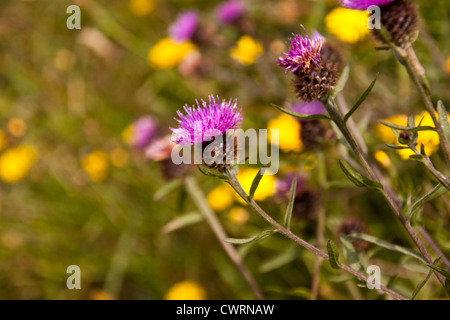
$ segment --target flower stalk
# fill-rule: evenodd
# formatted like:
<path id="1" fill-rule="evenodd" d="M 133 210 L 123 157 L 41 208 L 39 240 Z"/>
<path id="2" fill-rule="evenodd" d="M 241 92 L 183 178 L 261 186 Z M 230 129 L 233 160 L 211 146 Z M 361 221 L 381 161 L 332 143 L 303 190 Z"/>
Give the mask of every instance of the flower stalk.
<path id="1" fill-rule="evenodd" d="M 330 260 L 329 255 L 318 248 L 310 244 L 287 229 L 276 221 L 257 204 L 254 199 L 249 196 L 241 186 L 238 180 L 234 169 L 227 165 L 222 172 L 227 177 L 227 181 L 245 202 L 258 214 L 274 227 L 277 231 L 301 246 L 326 260 Z M 369 280 L 366 276 L 347 265 L 342 263 L 340 267 L 357 278 L 362 281 L 366 282 Z M 398 300 L 408 300 L 398 293 L 380 284 L 380 290 Z"/>

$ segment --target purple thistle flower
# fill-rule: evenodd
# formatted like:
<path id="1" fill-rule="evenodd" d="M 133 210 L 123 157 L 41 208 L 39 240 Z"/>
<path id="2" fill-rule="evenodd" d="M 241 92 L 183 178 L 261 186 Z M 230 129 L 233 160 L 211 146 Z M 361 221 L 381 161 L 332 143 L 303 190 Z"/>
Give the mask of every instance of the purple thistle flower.
<path id="1" fill-rule="evenodd" d="M 315 101 L 308 102 L 304 102 L 296 105 L 291 108 L 292 111 L 302 114 L 309 115 L 323 114 L 327 112 L 322 102 L 321 102 L 317 100 L 313 100 Z M 307 120 L 299 120 L 299 121 L 303 122 Z"/>
<path id="2" fill-rule="evenodd" d="M 302 26 L 305 31 L 305 36 L 293 34 L 294 38 L 289 38 L 290 45 L 290 49 L 285 53 L 283 53 L 284 56 L 278 58 L 278 65 L 284 67 L 287 73 L 289 69 L 292 73 L 296 73 L 299 69 L 308 68 L 310 67 L 311 63 L 318 65 L 320 61 L 320 52 L 325 38 L 317 37 L 314 39 L 309 38 L 303 26 Z"/>
<path id="3" fill-rule="evenodd" d="M 194 11 L 187 11 L 178 15 L 176 19 L 169 28 L 169 36 L 176 41 L 182 42 L 188 40 L 192 38 L 197 28 L 198 22 L 198 13 Z"/>
<path id="4" fill-rule="evenodd" d="M 245 10 L 245 6 L 243 2 L 239 0 L 230 0 L 222 3 L 217 7 L 216 12 L 217 17 L 219 21 L 225 24 L 229 24 L 232 23 L 238 19 L 244 14 Z"/>
<path id="5" fill-rule="evenodd" d="M 341 7 L 342 6 L 350 9 L 365 10 L 372 5 L 381 6 L 383 6 L 396 0 L 340 0 Z"/>
<path id="6" fill-rule="evenodd" d="M 157 123 L 152 117 L 148 116 L 143 116 L 133 123 L 131 141 L 132 145 L 137 148 L 142 148 L 146 146 L 148 142 L 152 139 L 156 131 L 157 127 Z"/>
<path id="7" fill-rule="evenodd" d="M 212 140 L 212 137 L 225 134 L 228 129 L 237 129 L 240 125 L 242 120 L 241 111 L 237 109 L 237 99 L 228 101 L 224 100 L 220 103 L 218 95 L 216 99 L 213 95 L 209 95 L 209 104 L 202 100 L 200 104 L 196 99 L 197 109 L 195 105 L 191 108 L 186 105 L 183 107 L 187 115 L 183 115 L 178 109 L 177 113 L 180 119 L 173 118 L 179 123 L 178 129 L 170 128 L 173 132 L 171 141 L 181 145 L 190 145 L 204 142 Z"/>

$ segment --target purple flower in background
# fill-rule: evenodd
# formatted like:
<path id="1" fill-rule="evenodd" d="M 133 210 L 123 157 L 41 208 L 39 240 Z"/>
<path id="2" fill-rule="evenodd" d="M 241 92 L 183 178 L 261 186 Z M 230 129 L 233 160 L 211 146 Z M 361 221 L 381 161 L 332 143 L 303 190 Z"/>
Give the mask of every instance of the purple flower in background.
<path id="1" fill-rule="evenodd" d="M 179 124 L 178 128 L 169 128 L 173 132 L 172 137 L 172 141 L 181 145 L 190 145 L 210 141 L 213 137 L 221 134 L 225 134 L 228 129 L 237 129 L 242 120 L 241 111 L 237 109 L 237 100 L 221 101 L 217 95 L 217 100 L 213 95 L 209 95 L 209 104 L 202 99 L 200 104 L 196 99 L 197 108 L 185 105 L 184 109 L 187 115 L 183 115 L 179 110 L 177 113 L 180 119 L 175 119 Z"/>
<path id="2" fill-rule="evenodd" d="M 309 115 L 323 114 L 327 112 L 322 102 L 321 102 L 317 100 L 313 100 L 315 101 L 308 102 L 304 102 L 296 105 L 291 108 L 292 111 L 302 114 Z M 308 120 L 298 120 L 303 122 Z"/>
<path id="3" fill-rule="evenodd" d="M 324 41 L 323 38 L 312 39 L 308 37 L 305 30 L 305 36 L 293 34 L 294 38 L 289 39 L 290 44 L 290 48 L 287 52 L 283 53 L 283 56 L 278 58 L 278 65 L 284 67 L 287 73 L 290 70 L 293 74 L 304 68 L 306 69 L 310 67 L 312 63 L 318 65 L 320 61 L 320 52 Z"/>
<path id="4" fill-rule="evenodd" d="M 341 7 L 342 6 L 351 9 L 365 10 L 372 5 L 381 6 L 385 5 L 394 1 L 396 0 L 340 0 Z"/>
<path id="5" fill-rule="evenodd" d="M 275 195 L 280 198 L 285 199 L 285 198 L 289 198 L 290 194 L 291 185 L 294 178 L 295 177 L 297 177 L 296 194 L 300 194 L 302 192 L 304 181 L 304 179 L 299 176 L 295 173 L 294 172 L 290 172 L 286 174 L 285 174 L 283 178 L 276 179 L 275 184 Z"/>
<path id="6" fill-rule="evenodd" d="M 169 28 L 169 36 L 176 41 L 182 42 L 191 39 L 195 32 L 197 28 L 198 22 L 198 13 L 194 11 L 187 11 L 178 15 L 177 19 L 175 20 Z"/>
<path id="7" fill-rule="evenodd" d="M 157 127 L 157 123 L 152 117 L 148 116 L 143 116 L 133 123 L 131 137 L 131 144 L 137 148 L 144 148 L 153 137 L 156 131 Z"/>
<path id="8" fill-rule="evenodd" d="M 219 21 L 225 24 L 227 24 L 232 23 L 238 19 L 244 14 L 245 10 L 245 6 L 243 2 L 239 0 L 230 0 L 222 3 L 217 7 L 216 12 Z"/>

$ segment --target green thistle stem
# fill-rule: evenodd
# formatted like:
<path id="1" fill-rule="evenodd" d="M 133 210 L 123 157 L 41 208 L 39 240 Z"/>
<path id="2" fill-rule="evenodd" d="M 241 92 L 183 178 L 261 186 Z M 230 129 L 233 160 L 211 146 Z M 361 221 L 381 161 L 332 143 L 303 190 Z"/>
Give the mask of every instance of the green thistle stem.
<path id="1" fill-rule="evenodd" d="M 326 260 L 330 260 L 328 254 L 305 241 L 278 223 L 257 204 L 245 191 L 240 184 L 233 169 L 228 166 L 224 169 L 223 174 L 228 178 L 228 182 L 239 195 L 252 209 L 274 227 L 275 227 L 277 231 L 298 244 Z M 364 275 L 348 266 L 349 265 L 342 264 L 342 269 L 343 269 L 362 281 L 367 282 L 368 278 Z M 394 291 L 389 289 L 381 284 L 380 289 L 394 298 L 400 300 L 406 300 L 406 298 Z"/>

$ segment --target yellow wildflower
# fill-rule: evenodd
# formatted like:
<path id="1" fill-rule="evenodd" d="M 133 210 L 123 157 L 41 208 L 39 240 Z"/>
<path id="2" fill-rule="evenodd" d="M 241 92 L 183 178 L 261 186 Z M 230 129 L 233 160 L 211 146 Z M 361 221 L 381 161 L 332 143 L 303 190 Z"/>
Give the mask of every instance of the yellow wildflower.
<path id="1" fill-rule="evenodd" d="M 94 182 L 99 182 L 105 179 L 107 174 L 108 166 L 108 156 L 105 152 L 100 150 L 96 150 L 84 157 L 81 161 L 81 165 L 82 169 L 86 171 Z"/>
<path id="2" fill-rule="evenodd" d="M 108 293 L 102 290 L 98 289 L 95 289 L 90 292 L 90 296 L 92 300 L 113 300 L 113 297 Z"/>
<path id="3" fill-rule="evenodd" d="M 230 209 L 228 217 L 229 217 L 229 220 L 238 225 L 242 225 L 246 223 L 249 219 L 250 216 L 249 215 L 248 211 L 241 207 L 234 207 Z"/>
<path id="4" fill-rule="evenodd" d="M 206 293 L 204 289 L 201 285 L 196 282 L 188 280 L 185 280 L 174 285 L 169 289 L 165 296 L 165 300 L 206 300 Z"/>
<path id="5" fill-rule="evenodd" d="M 236 46 L 230 49 L 230 56 L 237 61 L 242 64 L 246 66 L 253 64 L 256 60 L 263 52 L 263 48 L 262 44 L 258 41 L 249 36 L 245 35 L 240 37 L 238 41 Z"/>
<path id="6" fill-rule="evenodd" d="M 129 145 L 131 145 L 132 141 L 133 128 L 133 124 L 130 124 L 123 130 L 121 135 L 122 137 L 122 141 Z"/>
<path id="7" fill-rule="evenodd" d="M 355 43 L 365 38 L 365 37 L 369 32 L 367 25 L 368 14 L 364 11 L 353 10 L 339 7 L 332 10 L 325 18 L 325 24 L 327 29 L 329 33 L 333 34 L 341 40 L 348 43 Z"/>
<path id="8" fill-rule="evenodd" d="M 275 186 L 275 179 L 274 175 L 265 174 L 262 178 L 254 195 L 254 199 L 259 201 L 268 198 L 274 194 Z M 252 183 L 255 177 L 259 170 L 255 168 L 250 168 L 246 169 L 240 169 L 237 177 L 241 185 L 245 191 L 249 194 Z M 237 195 L 242 203 L 241 198 Z"/>
<path id="9" fill-rule="evenodd" d="M 179 64 L 184 58 L 187 54 L 196 48 L 192 43 L 188 42 L 176 43 L 170 38 L 167 37 L 160 40 L 149 50 L 148 55 L 148 61 L 151 66 L 158 69 L 169 69 Z"/>
<path id="10" fill-rule="evenodd" d="M 300 122 L 288 115 L 283 113 L 268 122 L 268 136 L 269 140 L 273 143 L 271 137 L 271 130 L 278 129 L 278 133 L 279 137 L 278 145 L 281 150 L 286 152 L 293 151 L 298 152 L 302 150 L 303 144 L 301 140 L 301 136 L 300 132 L 301 126 Z"/>
<path id="11" fill-rule="evenodd" d="M 234 191 L 231 187 L 226 184 L 221 184 L 216 187 L 208 193 L 207 197 L 207 201 L 209 205 L 213 210 L 218 211 L 222 211 L 226 209 L 233 204 L 234 200 Z"/>
<path id="12" fill-rule="evenodd" d="M 19 137 L 23 136 L 26 132 L 27 127 L 25 121 L 22 119 L 18 117 L 13 117 L 8 121 L 7 126 L 8 131 L 11 135 L 15 137 Z"/>
<path id="13" fill-rule="evenodd" d="M 0 157 L 0 178 L 4 181 L 8 183 L 15 183 L 19 181 L 25 177 L 31 167 L 35 162 L 37 157 L 37 153 L 34 147 L 27 145 L 20 145 L 20 146 L 6 150 Z"/>
<path id="14" fill-rule="evenodd" d="M 381 150 L 377 150 L 374 154 L 374 157 L 383 167 L 388 168 L 391 166 L 391 162 L 389 157 L 386 152 L 385 152 Z"/>
<path id="15" fill-rule="evenodd" d="M 116 148 L 112 150 L 109 155 L 111 163 L 116 167 L 123 167 L 127 165 L 129 158 L 127 151 L 121 148 Z"/>
<path id="16" fill-rule="evenodd" d="M 132 13 L 137 16 L 145 16 L 152 12 L 154 10 L 155 6 L 155 0 L 130 0 L 129 3 L 129 8 Z"/>

